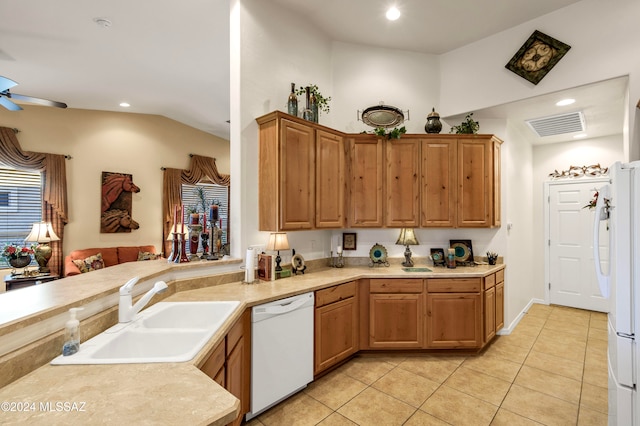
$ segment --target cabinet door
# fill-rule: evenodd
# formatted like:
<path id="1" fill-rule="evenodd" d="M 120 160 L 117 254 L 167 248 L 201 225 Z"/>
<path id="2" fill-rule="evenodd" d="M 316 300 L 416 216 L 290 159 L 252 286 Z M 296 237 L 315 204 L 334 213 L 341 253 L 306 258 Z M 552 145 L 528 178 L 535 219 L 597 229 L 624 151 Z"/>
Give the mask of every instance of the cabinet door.
<path id="1" fill-rule="evenodd" d="M 315 224 L 316 228 L 343 228 L 345 224 L 345 160 L 344 137 L 321 130 L 317 130 L 316 135 L 316 153 L 315 157 L 316 165 L 316 207 L 315 211 L 316 217 Z"/>
<path id="2" fill-rule="evenodd" d="M 385 202 L 385 222 L 388 227 L 419 227 L 419 213 L 420 189 L 418 180 L 420 163 L 420 140 L 405 139 L 386 143 Z"/>
<path id="3" fill-rule="evenodd" d="M 504 327 L 504 282 L 500 282 L 495 287 L 496 295 L 495 324 L 496 322 L 495 328 L 497 332 Z"/>
<path id="4" fill-rule="evenodd" d="M 484 343 L 488 342 L 495 336 L 496 328 L 496 290 L 494 286 L 483 293 L 484 305 Z"/>
<path id="5" fill-rule="evenodd" d="M 482 336 L 481 297 L 480 293 L 476 294 L 458 293 L 436 293 L 427 295 L 427 348 L 461 348 L 482 347 Z"/>
<path id="6" fill-rule="evenodd" d="M 496 140 L 492 141 L 493 157 L 492 165 L 493 169 L 492 194 L 493 195 L 492 218 L 492 226 L 501 227 L 501 142 Z"/>
<path id="7" fill-rule="evenodd" d="M 458 210 L 457 227 L 491 227 L 491 207 L 493 206 L 492 170 L 493 157 L 490 142 L 473 139 L 458 139 L 458 194 L 457 198 L 458 204 Z"/>
<path id="8" fill-rule="evenodd" d="M 456 184 L 457 178 L 456 170 L 457 166 L 457 141 L 450 139 L 423 140 L 421 156 L 422 160 L 421 175 L 421 227 L 455 227 L 457 206 L 456 202 L 457 192 Z"/>
<path id="9" fill-rule="evenodd" d="M 280 229 L 285 230 L 310 229 L 314 228 L 315 209 L 315 166 L 314 162 L 315 152 L 315 137 L 314 128 L 281 118 L 280 177 Z"/>
<path id="10" fill-rule="evenodd" d="M 226 357 L 225 350 L 225 342 L 223 339 L 216 347 L 212 353 L 202 365 L 200 368 L 205 374 L 222 386 L 225 387 L 225 361 Z"/>
<path id="11" fill-rule="evenodd" d="M 244 360 L 246 355 L 244 345 L 244 338 L 242 336 L 227 358 L 226 375 L 226 389 L 241 401 L 241 409 L 239 417 L 233 422 L 230 424 L 237 425 L 241 424 L 244 414 L 249 411 L 249 402 L 245 395 L 245 374 L 247 374 L 244 367 Z"/>
<path id="12" fill-rule="evenodd" d="M 424 298 L 423 294 L 390 294 L 382 293 L 369 295 L 369 347 L 373 349 L 420 348 L 424 347 L 424 318 L 423 314 Z"/>
<path id="13" fill-rule="evenodd" d="M 349 199 L 350 204 L 348 220 L 350 227 L 381 227 L 383 223 L 382 209 L 383 167 L 383 158 L 382 141 L 375 136 L 350 139 L 350 183 Z"/>
<path id="14" fill-rule="evenodd" d="M 317 374 L 354 354 L 358 349 L 358 335 L 357 304 L 356 299 L 354 297 L 320 307 L 315 309 L 315 347 L 314 374 Z"/>

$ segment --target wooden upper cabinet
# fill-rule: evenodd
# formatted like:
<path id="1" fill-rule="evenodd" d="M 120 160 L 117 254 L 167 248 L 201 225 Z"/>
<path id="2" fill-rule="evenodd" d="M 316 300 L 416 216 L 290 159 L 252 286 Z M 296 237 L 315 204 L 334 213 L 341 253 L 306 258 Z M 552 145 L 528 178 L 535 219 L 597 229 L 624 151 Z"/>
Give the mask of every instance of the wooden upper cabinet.
<path id="1" fill-rule="evenodd" d="M 279 112 L 275 112 L 257 119 L 260 126 L 259 133 L 259 230 L 267 231 L 314 229 L 315 216 L 315 130 L 313 126 Z"/>
<path id="2" fill-rule="evenodd" d="M 421 226 L 428 227 L 455 227 L 456 223 L 457 171 L 457 139 L 429 139 L 422 142 L 421 153 L 422 166 L 421 171 L 421 190 L 422 194 L 421 211 Z"/>
<path id="3" fill-rule="evenodd" d="M 315 198 L 315 137 L 313 128 L 282 118 L 281 123 L 280 177 L 281 197 L 281 207 L 280 230 L 310 229 L 314 228 Z"/>
<path id="4" fill-rule="evenodd" d="M 385 224 L 389 227 L 418 227 L 420 223 L 419 213 L 420 201 L 420 187 L 419 182 L 420 172 L 420 140 L 404 138 L 406 139 L 394 140 L 386 142 L 385 162 L 386 166 L 385 177 Z"/>
<path id="5" fill-rule="evenodd" d="M 316 228 L 345 228 L 345 146 L 344 139 L 341 135 L 321 130 L 316 130 L 316 152 L 315 156 L 316 174 L 316 195 L 315 224 Z"/>
<path id="6" fill-rule="evenodd" d="M 458 139 L 458 161 L 457 165 L 458 183 L 457 200 L 458 208 L 457 227 L 491 227 L 500 225 L 500 146 L 501 140 L 490 135 L 479 135 L 474 137 Z"/>
<path id="7" fill-rule="evenodd" d="M 350 177 L 348 222 L 350 227 L 383 227 L 382 209 L 383 205 L 383 141 L 374 135 L 364 135 L 349 139 L 350 163 Z"/>

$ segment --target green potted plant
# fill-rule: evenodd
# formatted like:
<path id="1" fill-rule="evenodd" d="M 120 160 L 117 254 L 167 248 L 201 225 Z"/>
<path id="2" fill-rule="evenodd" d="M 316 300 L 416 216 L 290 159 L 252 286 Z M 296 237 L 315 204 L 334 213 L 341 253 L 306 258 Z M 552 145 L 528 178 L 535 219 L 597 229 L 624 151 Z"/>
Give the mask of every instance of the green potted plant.
<path id="1" fill-rule="evenodd" d="M 313 84 L 309 84 L 307 87 L 309 87 L 310 98 L 311 100 L 309 107 L 312 109 L 313 115 L 313 121 L 318 122 L 318 118 L 319 110 L 329 114 L 330 110 L 329 101 L 331 101 L 331 96 L 327 97 L 323 96 L 319 90 L 317 85 Z M 306 96 L 306 87 L 301 87 L 300 87 L 296 93 L 298 95 Z"/>
<path id="2" fill-rule="evenodd" d="M 465 119 L 460 125 L 452 126 L 450 133 L 463 134 L 476 134 L 479 129 L 479 121 L 474 121 L 472 117 L 473 113 L 471 113 L 466 115 Z"/>
<path id="3" fill-rule="evenodd" d="M 401 136 L 406 133 L 406 129 L 405 126 L 400 127 L 402 128 L 397 128 L 397 127 L 390 131 L 383 127 L 377 127 L 374 131 L 375 134 L 382 137 L 386 137 L 388 140 L 393 139 L 400 139 Z"/>

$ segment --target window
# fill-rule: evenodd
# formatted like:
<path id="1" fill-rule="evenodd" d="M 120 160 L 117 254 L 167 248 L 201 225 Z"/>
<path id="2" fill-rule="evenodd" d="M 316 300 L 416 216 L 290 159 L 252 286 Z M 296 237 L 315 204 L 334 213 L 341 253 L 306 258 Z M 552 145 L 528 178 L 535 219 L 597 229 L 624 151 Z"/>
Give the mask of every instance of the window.
<path id="1" fill-rule="evenodd" d="M 25 239 L 31 230 L 33 223 L 41 221 L 42 207 L 42 180 L 41 173 L 22 170 L 11 169 L 4 165 L 0 165 L 0 250 L 6 244 L 12 243 L 23 245 Z M 0 256 L 0 268 L 7 268 L 11 267 L 4 258 Z"/>
<path id="2" fill-rule="evenodd" d="M 183 219 L 185 224 L 189 224 L 189 217 L 188 208 L 195 208 L 200 213 L 206 212 L 207 223 L 207 227 L 210 228 L 209 206 L 213 203 L 219 204 L 218 213 L 219 217 L 217 225 L 223 231 L 221 240 L 222 244 L 228 244 L 228 205 L 229 187 L 206 183 L 199 183 L 196 185 L 182 184 L 181 195 L 183 203 L 185 207 L 185 216 Z M 200 241 L 198 251 L 202 251 L 202 246 Z M 187 243 L 187 253 L 190 253 L 190 247 Z M 204 199 L 204 207 L 203 204 L 203 197 Z"/>

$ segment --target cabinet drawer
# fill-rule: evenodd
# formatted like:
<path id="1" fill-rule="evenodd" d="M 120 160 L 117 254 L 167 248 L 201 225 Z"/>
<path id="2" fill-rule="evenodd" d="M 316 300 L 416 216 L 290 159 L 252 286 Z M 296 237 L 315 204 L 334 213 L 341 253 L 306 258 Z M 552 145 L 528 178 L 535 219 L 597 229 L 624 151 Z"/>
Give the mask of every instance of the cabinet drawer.
<path id="1" fill-rule="evenodd" d="M 227 345 L 226 354 L 228 357 L 233 350 L 237 343 L 243 335 L 243 322 L 244 314 L 237 321 L 228 333 L 226 338 L 227 340 Z"/>
<path id="2" fill-rule="evenodd" d="M 355 296 L 356 290 L 356 282 L 352 281 L 347 283 L 324 289 L 316 291 L 315 297 L 316 307 L 319 307 Z"/>
<path id="3" fill-rule="evenodd" d="M 484 286 L 483 288 L 485 291 L 494 287 L 496 283 L 496 274 L 494 274 L 484 277 Z"/>
<path id="4" fill-rule="evenodd" d="M 423 279 L 370 279 L 370 293 L 423 293 Z"/>
<path id="5" fill-rule="evenodd" d="M 455 278 L 447 279 L 444 278 L 440 279 L 427 279 L 427 293 L 447 293 L 470 292 L 479 292 L 481 287 L 481 278 Z"/>
<path id="6" fill-rule="evenodd" d="M 503 269 L 495 273 L 496 279 L 496 283 L 504 282 L 504 269 Z"/>

